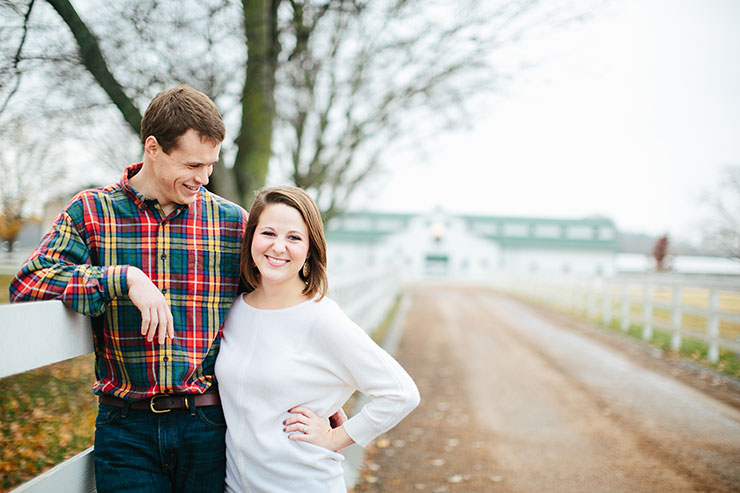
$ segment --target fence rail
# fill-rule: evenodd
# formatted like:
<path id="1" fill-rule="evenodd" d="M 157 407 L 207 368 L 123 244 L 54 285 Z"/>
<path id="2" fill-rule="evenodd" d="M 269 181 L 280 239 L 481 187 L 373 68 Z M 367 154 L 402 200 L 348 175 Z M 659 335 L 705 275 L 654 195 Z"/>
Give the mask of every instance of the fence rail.
<path id="1" fill-rule="evenodd" d="M 582 278 L 520 276 L 505 283 L 497 282 L 496 286 L 566 310 L 581 313 L 589 319 L 609 325 L 616 321 L 624 332 L 634 325 L 641 325 L 643 339 L 652 340 L 655 327 L 670 332 L 672 349 L 679 350 L 685 338 L 697 339 L 706 343 L 708 348 L 707 359 L 713 363 L 718 362 L 721 348 L 740 354 L 740 279 L 724 277 L 689 277 L 670 275 L 648 275 L 644 276 L 629 276 Z"/>
<path id="2" fill-rule="evenodd" d="M 0 338 L 4 341 L 0 348 L 0 378 L 32 370 L 39 367 L 92 352 L 93 346 L 89 319 L 68 309 L 59 301 L 38 302 L 9 305 L 0 305 Z M 355 322 L 369 332 L 375 329 L 390 309 L 400 293 L 400 281 L 392 272 L 367 273 L 364 277 L 331 280 L 329 294 Z M 93 457 L 93 446 L 74 457 L 58 465 L 14 490 L 19 493 L 47 493 L 51 491 L 61 491 L 75 493 L 95 492 Z"/>
<path id="3" fill-rule="evenodd" d="M 12 252 L 6 252 L 4 244 L 0 244 L 0 275 L 15 275 L 24 261 L 28 258 L 32 250 L 24 249 L 19 250 L 17 249 Z"/>

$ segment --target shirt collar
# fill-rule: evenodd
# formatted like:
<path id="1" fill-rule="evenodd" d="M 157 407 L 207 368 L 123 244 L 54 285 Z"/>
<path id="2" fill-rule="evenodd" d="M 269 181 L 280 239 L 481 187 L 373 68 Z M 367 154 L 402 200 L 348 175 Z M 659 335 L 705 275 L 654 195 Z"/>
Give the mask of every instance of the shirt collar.
<path id="1" fill-rule="evenodd" d="M 146 207 L 146 202 L 150 200 L 131 186 L 129 180 L 140 171 L 143 166 L 143 162 L 139 162 L 131 165 L 124 170 L 120 185 L 125 192 L 129 195 L 139 208 Z"/>
<path id="2" fill-rule="evenodd" d="M 129 180 L 143 168 L 143 162 L 139 162 L 131 165 L 125 169 L 121 180 L 120 185 L 124 191 L 132 199 L 139 209 L 148 208 L 146 207 L 152 208 L 158 203 L 156 199 L 146 197 L 132 186 Z M 173 217 L 178 215 L 189 208 L 189 205 L 181 204 L 175 204 L 175 210 L 169 215 Z M 202 195 L 202 189 L 198 196 Z"/>

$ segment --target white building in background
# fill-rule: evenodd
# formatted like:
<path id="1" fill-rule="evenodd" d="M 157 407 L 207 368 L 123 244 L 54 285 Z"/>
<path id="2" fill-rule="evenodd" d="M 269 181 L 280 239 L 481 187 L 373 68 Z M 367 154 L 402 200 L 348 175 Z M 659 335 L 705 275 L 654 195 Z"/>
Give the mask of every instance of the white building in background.
<path id="1" fill-rule="evenodd" d="M 330 271 L 339 273 L 359 269 L 394 268 L 404 280 L 439 278 L 454 280 L 486 280 L 497 274 L 530 272 L 568 274 L 595 274 L 612 275 L 616 272 L 617 232 L 613 222 L 606 218 L 563 219 L 519 217 L 456 215 L 439 212 L 424 214 L 409 214 L 354 212 L 331 220 L 327 226 L 328 258 Z"/>

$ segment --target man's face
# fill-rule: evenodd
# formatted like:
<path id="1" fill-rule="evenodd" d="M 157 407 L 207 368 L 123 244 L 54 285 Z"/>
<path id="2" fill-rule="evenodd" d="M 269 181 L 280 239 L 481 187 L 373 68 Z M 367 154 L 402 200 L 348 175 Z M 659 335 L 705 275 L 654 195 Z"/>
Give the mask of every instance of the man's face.
<path id="1" fill-rule="evenodd" d="M 151 184 L 153 195 L 165 210 L 173 208 L 175 204 L 189 205 L 195 201 L 201 187 L 207 185 L 214 166 L 218 159 L 220 150 L 220 144 L 214 144 L 210 141 L 202 141 L 199 132 L 189 128 L 178 140 L 178 145 L 167 154 L 157 145 L 159 151 L 155 153 L 153 171 L 155 182 Z"/>

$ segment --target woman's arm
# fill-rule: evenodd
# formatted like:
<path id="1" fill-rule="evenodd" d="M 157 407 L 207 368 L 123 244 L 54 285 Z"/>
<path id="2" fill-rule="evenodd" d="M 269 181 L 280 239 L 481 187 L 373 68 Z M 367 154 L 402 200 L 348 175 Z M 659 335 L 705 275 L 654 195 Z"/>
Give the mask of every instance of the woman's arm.
<path id="1" fill-rule="evenodd" d="M 374 439 L 394 426 L 417 406 L 420 400 L 418 389 L 410 376 L 388 353 L 381 348 L 360 328 L 345 315 L 334 302 L 327 300 L 318 328 L 313 334 L 317 352 L 326 364 L 328 370 L 347 386 L 359 391 L 372 398 L 362 409 L 334 432 L 329 428 L 328 421 L 308 412 L 298 414 L 285 423 L 291 427 L 287 432 L 300 437 L 292 438 L 317 444 L 317 440 L 327 443 L 334 451 L 339 444 L 357 443 L 364 447 Z M 318 424 L 317 419 L 327 421 Z M 302 433 L 305 425 L 307 433 Z"/>

